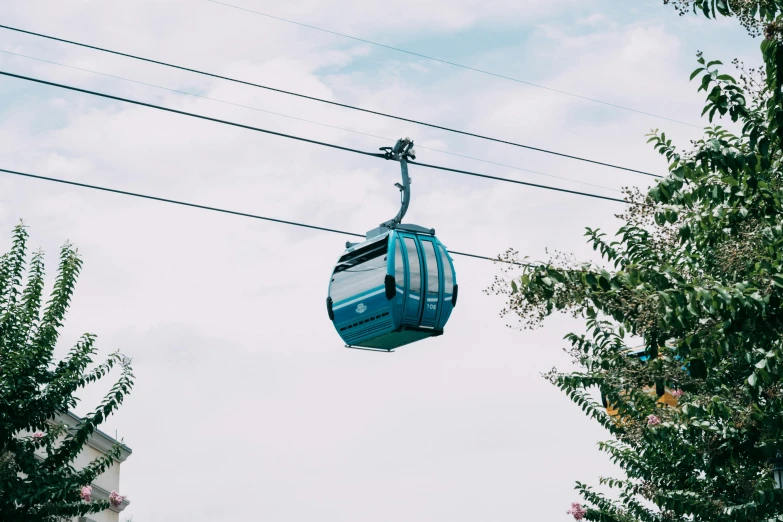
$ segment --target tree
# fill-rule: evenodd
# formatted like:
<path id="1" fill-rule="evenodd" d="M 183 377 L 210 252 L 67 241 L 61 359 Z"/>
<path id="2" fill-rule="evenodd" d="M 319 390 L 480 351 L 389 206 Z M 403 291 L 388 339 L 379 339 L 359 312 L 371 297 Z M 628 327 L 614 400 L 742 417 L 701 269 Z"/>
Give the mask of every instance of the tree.
<path id="1" fill-rule="evenodd" d="M 43 304 L 44 278 L 43 252 L 38 251 L 32 254 L 24 285 L 28 233 L 22 223 L 14 229 L 12 249 L 0 257 L 0 521 L 46 522 L 103 511 L 109 507 L 109 501 L 90 501 L 89 484 L 119 458 L 120 445 L 79 471 L 71 465 L 92 433 L 121 404 L 134 383 L 129 359 L 115 352 L 103 363 L 90 368 L 95 351 L 95 334 L 84 334 L 63 360 L 55 363 L 53 354 L 61 326 L 70 303 L 82 262 L 73 246 L 67 243 L 61 248 L 59 269 L 50 299 Z M 122 370 L 119 378 L 98 407 L 74 428 L 53 424 L 56 415 L 76 407 L 75 392 L 106 376 L 116 365 Z"/>
<path id="2" fill-rule="evenodd" d="M 669 174 L 646 194 L 628 191 L 629 208 L 621 217 L 623 224 L 612 241 L 599 230 L 587 229 L 586 236 L 603 261 L 602 266 L 558 256 L 545 263 L 524 266 L 519 273 L 497 278 L 491 290 L 506 295 L 507 305 L 501 314 L 516 314 L 524 326 L 535 327 L 556 310 L 585 319 L 586 332 L 566 335 L 579 372 L 552 371 L 546 376 L 614 437 L 598 446 L 625 471 L 623 478 L 601 478 L 600 483 L 616 492 L 607 496 L 580 482 L 576 486 L 586 504 L 575 503 L 569 512 L 577 519 L 608 521 L 744 521 L 783 520 L 783 490 L 775 488 L 770 464 L 783 453 L 783 97 L 783 0 L 682 0 L 675 3 L 684 15 L 689 9 L 708 17 L 735 15 L 752 34 L 765 34 L 761 47 L 764 68 L 742 72 L 739 81 L 717 69 L 721 64 L 698 55 L 699 66 L 691 76 L 707 96 L 704 111 L 711 124 L 717 118 L 728 118 L 742 128 L 735 133 L 715 124 L 705 128 L 705 136 L 686 151 L 679 151 L 663 133 L 652 132 L 649 142 L 667 159 Z M 677 407 L 662 407 L 643 387 L 667 389 L 680 399 Z M 594 391 L 599 390 L 619 413 L 610 418 Z M 642 343 L 646 357 L 627 357 L 628 350 Z M 504 261 L 520 262 L 512 250 L 503 256 Z"/>

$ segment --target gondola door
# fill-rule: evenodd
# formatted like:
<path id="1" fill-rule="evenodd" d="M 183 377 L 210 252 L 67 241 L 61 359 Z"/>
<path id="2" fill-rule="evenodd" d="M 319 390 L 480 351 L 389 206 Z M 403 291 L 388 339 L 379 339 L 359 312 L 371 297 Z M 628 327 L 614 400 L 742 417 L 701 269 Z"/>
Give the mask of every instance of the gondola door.
<path id="1" fill-rule="evenodd" d="M 404 234 L 399 234 L 402 239 L 407 260 L 408 276 L 408 292 L 405 299 L 403 319 L 401 324 L 405 325 L 418 326 L 420 322 L 422 303 L 422 293 L 423 279 L 422 260 L 420 254 L 418 242 L 415 236 Z"/>
<path id="2" fill-rule="evenodd" d="M 439 311 L 441 299 L 440 294 L 440 276 L 439 261 L 437 253 L 437 246 L 431 239 L 420 237 L 421 249 L 425 267 L 423 281 L 425 284 L 421 325 L 427 327 L 435 327 L 437 323 L 437 318 Z"/>

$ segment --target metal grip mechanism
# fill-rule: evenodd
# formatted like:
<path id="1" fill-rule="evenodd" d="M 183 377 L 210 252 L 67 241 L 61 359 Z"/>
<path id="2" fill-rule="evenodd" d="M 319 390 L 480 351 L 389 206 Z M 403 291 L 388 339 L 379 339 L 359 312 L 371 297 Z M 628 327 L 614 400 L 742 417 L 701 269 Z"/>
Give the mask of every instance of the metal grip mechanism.
<path id="1" fill-rule="evenodd" d="M 386 227 L 392 229 L 402 222 L 402 220 L 406 213 L 410 202 L 410 186 L 411 180 L 408 174 L 408 170 L 407 166 L 408 160 L 415 160 L 415 151 L 413 148 L 413 141 L 407 137 L 397 141 L 394 147 L 384 147 L 380 148 L 383 152 L 386 159 L 400 162 L 402 178 L 402 184 L 395 183 L 401 194 L 401 208 L 395 217 L 388 221 L 381 224 L 382 227 Z"/>

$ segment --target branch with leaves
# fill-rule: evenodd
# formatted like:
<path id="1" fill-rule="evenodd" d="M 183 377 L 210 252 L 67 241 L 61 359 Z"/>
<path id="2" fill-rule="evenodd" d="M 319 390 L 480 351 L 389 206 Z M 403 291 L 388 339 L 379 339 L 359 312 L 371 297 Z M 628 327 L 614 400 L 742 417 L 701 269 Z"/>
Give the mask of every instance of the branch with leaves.
<path id="1" fill-rule="evenodd" d="M 118 408 L 132 388 L 134 378 L 129 359 L 115 352 L 107 361 L 89 370 L 96 352 L 94 334 L 85 334 L 61 361 L 54 363 L 54 351 L 65 316 L 71 301 L 82 262 L 72 245 L 66 243 L 61 250 L 59 269 L 49 301 L 43 304 L 44 268 L 42 251 L 33 252 L 24 282 L 28 234 L 21 224 L 14 229 L 12 249 L 0 257 L 0 521 L 48 522 L 100 512 L 121 502 L 125 498 L 116 494 L 106 502 L 91 499 L 89 484 L 119 460 L 121 448 L 118 442 L 107 454 L 76 470 L 73 463 L 99 425 Z M 76 392 L 106 376 L 115 368 L 119 369 L 119 378 L 98 407 L 73 428 L 53 423 L 55 417 L 77 406 Z"/>
<path id="2" fill-rule="evenodd" d="M 764 66 L 751 83 L 743 73 L 739 81 L 718 69 L 723 63 L 697 55 L 698 67 L 690 77 L 706 95 L 703 113 L 712 125 L 683 152 L 662 132 L 654 131 L 648 140 L 669 164 L 669 174 L 646 193 L 627 192 L 628 199 L 636 204 L 619 216 L 624 222 L 613 238 L 596 229 L 586 229 L 587 241 L 600 256 L 602 264 L 581 263 L 562 255 L 546 263 L 536 263 L 498 279 L 490 290 L 505 296 L 507 303 L 502 313 L 516 315 L 524 327 L 536 327 L 558 310 L 585 319 L 585 332 L 565 336 L 579 371 L 546 374 L 584 413 L 606 428 L 614 439 L 599 445 L 624 471 L 626 477 L 601 479 L 615 495 L 601 495 L 585 484 L 576 484 L 585 502 L 569 510 L 575 518 L 599 521 L 751 522 L 783 519 L 783 491 L 775 488 L 770 465 L 783 451 L 783 121 L 783 0 L 684 0 L 675 2 L 683 13 L 694 11 L 709 18 L 732 15 L 755 34 L 765 34 L 760 50 Z M 721 117 L 742 124 L 737 134 L 715 123 Z M 678 407 L 669 407 L 658 398 L 659 393 L 676 393 Z M 628 357 L 641 344 L 642 357 Z M 515 262 L 513 250 L 502 259 Z M 614 415 L 610 416 L 603 407 L 610 404 Z M 606 404 L 596 401 L 596 393 L 602 395 Z"/>

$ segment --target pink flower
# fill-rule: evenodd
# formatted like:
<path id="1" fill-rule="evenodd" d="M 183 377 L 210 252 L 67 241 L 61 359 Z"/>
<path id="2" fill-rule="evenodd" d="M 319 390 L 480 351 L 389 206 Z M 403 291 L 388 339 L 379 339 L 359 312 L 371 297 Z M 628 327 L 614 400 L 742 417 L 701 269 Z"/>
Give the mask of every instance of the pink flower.
<path id="1" fill-rule="evenodd" d="M 84 502 L 91 502 L 92 487 L 88 485 L 81 488 L 80 492 L 80 496 Z"/>
<path id="2" fill-rule="evenodd" d="M 684 394 L 683 390 L 679 389 L 674 389 L 676 390 L 671 391 L 671 395 L 675 398 L 679 399 Z"/>
<path id="3" fill-rule="evenodd" d="M 647 418 L 647 424 L 650 426 L 656 426 L 660 424 L 661 422 L 660 418 L 655 415 L 650 414 Z"/>
<path id="4" fill-rule="evenodd" d="M 31 435 L 33 436 L 31 436 L 33 440 L 37 440 L 41 439 L 46 435 L 41 431 L 36 431 L 36 432 Z"/>
<path id="5" fill-rule="evenodd" d="M 583 506 L 576 502 L 571 504 L 571 508 L 565 513 L 573 515 L 574 519 L 578 521 L 583 519 L 586 513 L 586 511 Z"/>
<path id="6" fill-rule="evenodd" d="M 115 508 L 119 508 L 123 502 L 125 500 L 126 496 L 121 495 L 115 491 L 112 491 L 109 497 L 109 501 L 111 506 Z"/>

